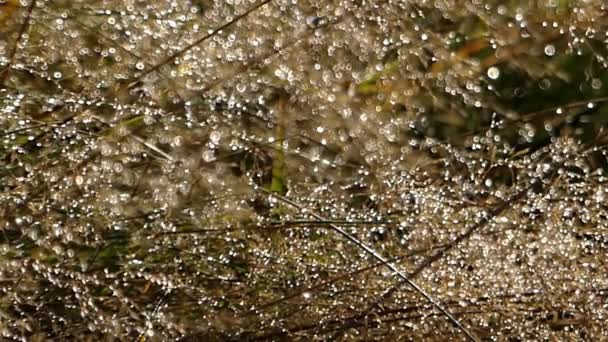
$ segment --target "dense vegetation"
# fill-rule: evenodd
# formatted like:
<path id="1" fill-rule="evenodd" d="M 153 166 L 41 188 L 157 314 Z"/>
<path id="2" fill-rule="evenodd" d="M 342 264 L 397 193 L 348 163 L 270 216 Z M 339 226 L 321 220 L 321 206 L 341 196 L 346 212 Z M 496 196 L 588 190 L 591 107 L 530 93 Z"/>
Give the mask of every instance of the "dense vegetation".
<path id="1" fill-rule="evenodd" d="M 608 338 L 608 215 L 607 198 L 608 44 L 608 8 L 602 0 L 382 0 L 215 0 L 72 0 L 0 0 L 0 335 L 6 340 L 261 340 L 477 340 L 500 341 L 559 340 L 603 340 Z"/>

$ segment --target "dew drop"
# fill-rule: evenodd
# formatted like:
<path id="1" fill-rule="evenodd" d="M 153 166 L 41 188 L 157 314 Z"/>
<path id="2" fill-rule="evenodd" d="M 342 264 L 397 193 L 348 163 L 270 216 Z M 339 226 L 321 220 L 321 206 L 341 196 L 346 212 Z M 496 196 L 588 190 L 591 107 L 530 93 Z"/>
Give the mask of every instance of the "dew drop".
<path id="1" fill-rule="evenodd" d="M 203 150 L 202 157 L 205 162 L 210 162 L 214 160 L 214 155 L 215 155 L 213 150 L 208 149 L 204 151 Z"/>
<path id="2" fill-rule="evenodd" d="M 500 70 L 497 67 L 493 66 L 487 70 L 487 75 L 489 78 L 494 80 L 499 78 L 500 74 Z"/>
<path id="3" fill-rule="evenodd" d="M 55 254 L 60 255 L 63 253 L 63 247 L 61 245 L 57 244 L 55 245 L 54 245 L 52 249 Z"/>
<path id="4" fill-rule="evenodd" d="M 210 135 L 210 139 L 212 143 L 217 144 L 218 144 L 221 138 L 221 133 L 218 131 L 213 131 Z"/>
<path id="5" fill-rule="evenodd" d="M 540 89 L 545 90 L 549 89 L 551 86 L 551 81 L 549 79 L 545 78 L 541 80 L 539 84 Z"/>

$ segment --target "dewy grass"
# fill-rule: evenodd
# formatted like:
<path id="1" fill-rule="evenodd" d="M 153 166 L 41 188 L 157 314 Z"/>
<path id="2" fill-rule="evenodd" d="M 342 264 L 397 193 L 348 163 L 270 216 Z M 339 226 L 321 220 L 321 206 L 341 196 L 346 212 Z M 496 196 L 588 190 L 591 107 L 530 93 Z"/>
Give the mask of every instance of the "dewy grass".
<path id="1" fill-rule="evenodd" d="M 511 340 L 603 340 L 608 338 L 605 257 L 608 246 L 606 119 L 608 91 L 605 6 L 604 1 L 562 1 L 544 6 L 524 1 L 410 1 L 406 2 L 308 1 L 32 1 L 0 1 L 0 317 L 0 335 L 7 340 L 264 340 Z"/>

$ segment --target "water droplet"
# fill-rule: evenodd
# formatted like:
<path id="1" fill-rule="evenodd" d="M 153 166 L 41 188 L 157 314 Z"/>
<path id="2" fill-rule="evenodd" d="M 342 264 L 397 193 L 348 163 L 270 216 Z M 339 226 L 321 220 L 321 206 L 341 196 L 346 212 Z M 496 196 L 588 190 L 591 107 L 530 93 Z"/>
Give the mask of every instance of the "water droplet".
<path id="1" fill-rule="evenodd" d="M 221 138 L 221 133 L 218 131 L 212 131 L 210 135 L 210 141 L 215 144 L 218 144 Z"/>
<path id="2" fill-rule="evenodd" d="M 111 155 L 114 151 L 112 147 L 108 142 L 104 141 L 102 141 L 101 143 L 100 141 L 99 147 L 101 154 L 106 157 Z"/>
<path id="3" fill-rule="evenodd" d="M 389 142 L 396 142 L 398 137 L 397 132 L 398 130 L 396 125 L 391 123 L 387 124 L 383 128 L 382 132 L 383 134 Z"/>
<path id="4" fill-rule="evenodd" d="M 487 75 L 489 78 L 494 80 L 499 78 L 500 74 L 500 70 L 497 67 L 493 66 L 487 70 Z"/>
<path id="5" fill-rule="evenodd" d="M 324 17 L 310 16 L 306 18 L 306 24 L 311 28 L 316 28 L 325 25 L 327 22 L 327 18 Z"/>
<path id="6" fill-rule="evenodd" d="M 121 173 L 123 171 L 124 167 L 122 163 L 118 162 L 117 162 L 113 164 L 113 171 L 116 173 Z"/>
<path id="7" fill-rule="evenodd" d="M 63 233 L 63 229 L 61 225 L 62 224 L 54 224 L 53 227 L 53 234 L 57 237 L 61 236 Z"/>
<path id="8" fill-rule="evenodd" d="M 203 151 L 202 156 L 203 160 L 206 162 L 210 162 L 214 160 L 215 154 L 213 150 L 207 149 Z"/>
<path id="9" fill-rule="evenodd" d="M 540 81 L 539 86 L 540 89 L 545 90 L 549 89 L 551 86 L 551 81 L 549 79 L 545 78 Z"/>
<path id="10" fill-rule="evenodd" d="M 61 245 L 57 244 L 55 244 L 52 249 L 55 254 L 60 255 L 62 254 L 64 249 L 63 248 Z"/>
<path id="11" fill-rule="evenodd" d="M 548 56 L 553 56 L 555 54 L 556 50 L 554 45 L 550 44 L 547 44 L 544 49 L 544 53 Z"/>
<path id="12" fill-rule="evenodd" d="M 182 145 L 184 140 L 184 138 L 180 135 L 178 135 L 173 138 L 173 143 L 172 141 L 173 146 L 178 147 Z"/>
<path id="13" fill-rule="evenodd" d="M 143 62 L 139 61 L 140 62 L 137 62 L 135 66 L 137 70 L 143 70 L 145 68 L 145 64 Z"/>

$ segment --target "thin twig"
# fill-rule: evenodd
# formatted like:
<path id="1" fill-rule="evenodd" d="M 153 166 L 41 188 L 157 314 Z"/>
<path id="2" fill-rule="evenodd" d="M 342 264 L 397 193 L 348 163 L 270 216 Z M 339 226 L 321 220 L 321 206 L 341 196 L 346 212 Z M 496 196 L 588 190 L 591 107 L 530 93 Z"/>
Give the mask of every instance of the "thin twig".
<path id="1" fill-rule="evenodd" d="M 22 132 L 27 131 L 46 126 L 58 124 L 58 122 L 53 122 L 49 123 L 45 123 L 19 128 L 14 129 L 10 131 L 6 131 L 6 132 L 0 134 L 0 137 L 8 136 L 9 135 Z"/>
<path id="2" fill-rule="evenodd" d="M 478 339 L 458 320 L 449 312 L 442 305 L 423 289 L 409 279 L 407 275 L 396 266 L 373 249 L 362 242 L 355 237 L 336 225 L 330 223 L 329 227 L 363 250 L 377 260 L 381 262 L 397 275 L 401 280 L 405 282 L 441 312 L 453 323 L 472 341 L 478 341 Z M 285 197 L 261 187 L 258 187 L 257 189 L 303 212 L 304 209 L 301 205 Z M 320 215 L 311 211 L 310 215 L 319 220 L 328 221 Z"/>
<path id="3" fill-rule="evenodd" d="M 171 291 L 171 289 L 167 289 L 163 294 L 158 300 L 152 313 L 151 316 L 157 315 L 160 310 L 161 307 Z M 144 329 L 138 336 L 134 341 L 135 342 L 142 342 L 146 341 L 146 339 L 145 335 L 146 331 Z M 147 321 L 146 323 L 150 322 L 151 321 Z"/>
<path id="4" fill-rule="evenodd" d="M 14 61 L 14 58 L 18 50 L 19 46 L 31 20 L 31 16 L 34 8 L 36 4 L 36 0 L 32 0 L 27 10 L 26 16 L 24 21 L 21 26 L 15 43 L 9 55 L 9 61 L 7 65 L 4 70 L 0 71 L 0 85 L 4 85 L 4 83 L 9 72 L 10 68 Z"/>
<path id="5" fill-rule="evenodd" d="M 339 320 L 333 320 L 325 323 L 326 328 L 316 332 L 323 333 L 338 331 L 334 336 L 339 336 L 340 333 L 351 328 L 359 327 L 365 324 L 375 324 L 397 322 L 395 321 L 435 316 L 439 313 L 418 313 L 400 317 L 383 319 L 383 317 L 390 315 L 415 313 L 426 308 L 422 304 L 409 307 L 386 308 L 381 311 L 376 313 L 376 319 L 370 323 L 365 320 L 366 315 L 360 315 Z M 513 301 L 509 301 L 509 304 L 526 304 L 522 297 L 531 298 L 545 293 L 542 291 L 530 291 L 526 292 L 494 297 L 480 297 L 466 305 L 478 308 L 459 312 L 459 314 L 470 314 L 494 312 L 510 312 L 514 310 L 522 312 L 540 313 L 543 309 L 535 308 L 513 308 L 510 310 L 497 310 L 493 307 L 485 308 L 482 303 L 483 302 L 491 306 L 493 300 L 497 300 L 501 302 L 507 299 L 516 299 Z M 298 326 L 289 329 L 290 333 L 318 328 L 318 324 L 310 324 L 306 325 Z M 594 293 L 604 297 L 607 293 L 608 289 L 602 288 L 585 290 L 583 292 Z M 581 289 L 571 289 L 557 293 L 559 296 L 570 295 Z M 449 306 L 462 307 L 462 304 L 458 301 L 444 302 L 444 305 Z M 271 336 L 267 335 L 260 338 L 263 339 Z"/>
<path id="6" fill-rule="evenodd" d="M 174 158 L 156 146 L 150 143 L 149 143 L 142 138 L 134 134 L 131 134 L 131 137 L 135 140 L 149 149 L 156 152 L 169 161 L 174 161 Z"/>
<path id="7" fill-rule="evenodd" d="M 423 271 L 432 264 L 440 259 L 459 244 L 463 241 L 467 239 L 482 228 L 494 218 L 512 206 L 516 202 L 526 195 L 532 186 L 532 184 L 519 191 L 509 199 L 504 201 L 499 205 L 495 207 L 492 211 L 481 220 L 473 225 L 466 231 L 453 240 L 435 253 L 423 261 L 413 272 L 409 274 L 409 277 L 414 278 L 418 276 Z M 363 311 L 361 315 L 368 316 L 373 308 L 377 307 L 399 289 L 404 284 L 403 280 L 386 291 L 371 305 L 367 309 Z"/>
<path id="8" fill-rule="evenodd" d="M 362 221 L 352 220 L 354 221 L 346 220 L 328 220 L 324 221 L 310 220 L 291 220 L 289 221 L 277 221 L 271 222 L 271 225 L 276 226 L 290 226 L 311 225 L 315 226 L 335 224 L 336 225 L 344 225 L 348 226 L 355 225 L 391 225 L 398 224 L 398 222 L 378 220 L 379 221 Z"/>
<path id="9" fill-rule="evenodd" d="M 129 49 L 120 44 L 119 44 L 110 38 L 102 34 L 94 28 L 78 20 L 76 16 L 72 16 L 68 18 L 70 19 L 80 26 L 92 33 L 94 33 L 102 39 L 111 44 L 117 47 L 121 50 L 124 51 L 131 56 L 139 60 L 143 59 L 141 56 L 133 52 Z M 161 71 L 157 72 L 164 78 L 172 82 L 172 79 Z M 184 103 L 183 99 L 177 91 L 176 96 Z"/>
<path id="10" fill-rule="evenodd" d="M 349 278 L 354 276 L 379 267 L 385 265 L 382 261 L 368 266 L 360 268 L 354 271 L 345 273 L 317 284 L 301 289 L 299 289 L 287 295 L 280 298 L 264 304 L 256 308 L 256 310 L 264 309 L 298 296 L 304 293 L 316 290 L 327 286 L 337 282 L 343 279 Z M 429 250 L 428 248 L 413 250 L 408 253 L 387 260 L 390 262 L 395 262 L 411 256 L 416 255 Z M 444 247 L 443 246 L 432 247 L 431 250 Z"/>
<path id="11" fill-rule="evenodd" d="M 573 109 L 588 105 L 590 103 L 596 104 L 608 102 L 608 95 L 603 97 L 591 98 L 586 100 L 576 101 L 542 109 L 535 111 L 522 114 L 516 118 L 512 119 L 506 118 L 504 123 L 510 124 L 514 124 L 524 122 L 528 122 L 540 115 L 558 111 L 559 110 Z M 473 130 L 467 131 L 460 135 L 462 136 L 470 136 L 478 133 L 490 128 L 486 127 L 479 127 Z"/>
<path id="12" fill-rule="evenodd" d="M 424 260 L 414 271 L 409 274 L 409 278 L 415 278 L 423 271 L 432 264 L 440 259 L 459 244 L 470 237 L 474 233 L 487 224 L 488 222 L 508 208 L 515 202 L 525 195 L 530 187 L 526 187 L 509 200 L 505 201 L 500 205 L 494 208 L 489 215 L 485 216 L 482 220 L 473 225 L 465 232 L 447 244 L 432 255 Z M 367 316 L 373 308 L 377 307 L 399 289 L 404 284 L 403 280 L 386 291 L 371 305 L 367 309 L 363 311 L 363 315 Z"/>
<path id="13" fill-rule="evenodd" d="M 250 67 L 263 64 L 264 61 L 277 55 L 291 47 L 299 43 L 304 39 L 313 35 L 316 30 L 334 25 L 342 20 L 341 18 L 321 26 L 316 27 L 312 29 L 308 29 L 301 37 L 291 40 L 279 47 L 271 49 L 271 51 L 250 61 L 243 63 L 235 69 L 236 71 L 213 82 L 204 87 L 201 91 L 202 93 L 206 93 L 220 84 L 233 79 L 238 76 L 249 70 Z M 254 115 L 252 116 L 260 119 L 262 119 Z"/>
<path id="14" fill-rule="evenodd" d="M 208 34 L 192 43 L 150 68 L 142 72 L 131 84 L 138 81 L 142 79 L 147 75 L 159 69 L 163 66 L 171 62 L 196 46 L 204 42 L 217 34 L 221 31 L 231 26 L 237 22 L 244 18 L 261 7 L 272 1 L 273 0 L 264 0 L 233 19 L 215 29 Z"/>
<path id="15" fill-rule="evenodd" d="M 166 160 L 172 162 L 174 161 L 174 158 L 168 154 L 158 147 L 150 143 L 149 143 L 139 136 L 134 133 L 133 133 L 129 135 L 133 139 L 149 149 L 155 152 L 161 156 Z M 116 125 L 107 122 L 103 119 L 102 118 L 95 115 L 91 115 L 91 117 L 92 117 L 98 121 L 106 125 L 111 129 L 116 127 Z"/>

